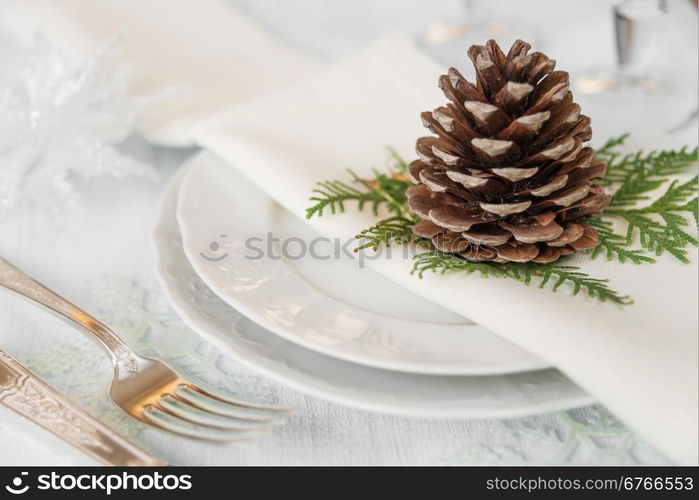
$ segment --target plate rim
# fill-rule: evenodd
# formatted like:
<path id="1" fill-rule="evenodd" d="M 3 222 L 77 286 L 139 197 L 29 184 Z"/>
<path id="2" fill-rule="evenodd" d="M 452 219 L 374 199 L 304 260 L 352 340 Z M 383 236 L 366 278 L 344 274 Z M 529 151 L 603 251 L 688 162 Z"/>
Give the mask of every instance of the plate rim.
<path id="1" fill-rule="evenodd" d="M 186 325 L 198 335 L 218 348 L 226 355 L 259 373 L 311 396 L 346 406 L 400 416 L 409 417 L 446 419 L 471 418 L 513 418 L 548 412 L 566 410 L 587 405 L 595 402 L 593 397 L 585 393 L 571 381 L 560 374 L 575 390 L 572 395 L 556 398 L 547 401 L 506 407 L 490 408 L 458 407 L 426 407 L 418 403 L 402 404 L 390 400 L 374 401 L 362 399 L 356 390 L 341 395 L 326 388 L 298 380 L 247 357 L 221 338 L 221 333 L 213 333 L 203 325 L 201 320 L 194 317 L 189 307 L 182 304 L 166 278 L 167 259 L 161 245 L 167 232 L 167 201 L 178 193 L 174 192 L 186 169 L 182 168 L 172 178 L 162 193 L 157 207 L 156 220 L 151 236 L 151 240 L 156 278 L 167 301 Z M 476 379 L 489 377 L 469 376 L 462 377 Z M 359 369 L 379 370 L 359 365 Z M 419 377 L 431 377 L 427 375 L 410 374 Z M 495 375 L 492 377 L 506 377 L 514 375 Z M 348 362 L 332 359 L 340 364 Z M 314 354 L 321 356 L 326 356 L 319 353 Z"/>
<path id="2" fill-rule="evenodd" d="M 486 376 L 521 373 L 552 368 L 551 364 L 533 355 L 531 359 L 504 365 L 494 365 L 490 368 L 479 366 L 466 368 L 462 362 L 437 364 L 429 364 L 411 361 L 399 361 L 383 358 L 377 358 L 353 352 L 341 351 L 328 345 L 313 342 L 302 336 L 286 330 L 281 326 L 271 322 L 248 303 L 235 300 L 229 296 L 224 286 L 213 279 L 208 273 L 203 263 L 196 258 L 196 252 L 186 241 L 188 237 L 186 228 L 182 226 L 180 199 L 188 178 L 196 172 L 203 159 L 210 157 L 218 161 L 225 161 L 212 152 L 203 150 L 189 158 L 182 167 L 188 169 L 183 175 L 178 193 L 176 217 L 183 240 L 183 248 L 189 262 L 201 280 L 220 298 L 231 307 L 280 337 L 314 351 L 349 362 L 380 369 L 400 372 L 429 375 L 470 376 Z M 376 313 L 362 310 L 335 299 L 299 277 L 300 281 L 316 289 L 317 293 L 356 311 L 361 315 L 369 318 L 381 316 Z M 473 325 L 459 325 L 458 328 L 472 328 L 494 335 L 481 326 L 473 323 Z M 446 329 L 457 325 L 437 324 L 423 324 L 428 328 L 433 327 Z M 388 317 L 387 321 L 407 321 Z"/>

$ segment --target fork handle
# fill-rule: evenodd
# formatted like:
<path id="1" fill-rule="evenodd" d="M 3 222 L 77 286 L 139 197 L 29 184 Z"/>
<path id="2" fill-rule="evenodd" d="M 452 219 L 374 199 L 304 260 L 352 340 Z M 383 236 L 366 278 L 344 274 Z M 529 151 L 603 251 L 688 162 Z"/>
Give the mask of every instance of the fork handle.
<path id="1" fill-rule="evenodd" d="M 0 257 L 0 285 L 21 295 L 45 307 L 73 323 L 84 328 L 109 354 L 115 367 L 122 367 L 129 371 L 137 370 L 137 354 L 125 344 L 123 340 L 105 325 L 97 319 L 48 288 L 30 277 Z"/>

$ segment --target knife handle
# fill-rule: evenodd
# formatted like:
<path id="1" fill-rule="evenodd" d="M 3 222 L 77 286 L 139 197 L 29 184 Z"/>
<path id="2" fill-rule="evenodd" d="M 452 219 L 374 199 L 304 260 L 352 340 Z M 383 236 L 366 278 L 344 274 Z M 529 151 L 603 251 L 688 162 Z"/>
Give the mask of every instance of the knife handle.
<path id="1" fill-rule="evenodd" d="M 0 350 L 0 404 L 19 414 L 52 433 L 71 445 L 106 465 L 125 466 L 161 466 L 165 464 L 112 430 L 54 389 L 4 351 Z"/>

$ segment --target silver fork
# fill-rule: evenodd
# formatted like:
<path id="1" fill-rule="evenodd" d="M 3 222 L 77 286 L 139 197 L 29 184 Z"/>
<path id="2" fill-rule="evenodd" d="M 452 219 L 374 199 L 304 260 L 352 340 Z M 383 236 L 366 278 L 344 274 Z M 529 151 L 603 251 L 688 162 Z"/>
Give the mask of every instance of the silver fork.
<path id="1" fill-rule="evenodd" d="M 281 423 L 283 414 L 292 411 L 284 408 L 247 402 L 211 388 L 204 389 L 181 377 L 171 368 L 159 360 L 138 355 L 118 336 L 100 321 L 27 275 L 0 257 L 0 285 L 38 303 L 87 331 L 110 355 L 114 369 L 114 376 L 110 391 L 110 396 L 114 404 L 129 415 L 149 425 L 193 439 L 225 442 L 247 440 L 269 429 L 270 425 Z"/>

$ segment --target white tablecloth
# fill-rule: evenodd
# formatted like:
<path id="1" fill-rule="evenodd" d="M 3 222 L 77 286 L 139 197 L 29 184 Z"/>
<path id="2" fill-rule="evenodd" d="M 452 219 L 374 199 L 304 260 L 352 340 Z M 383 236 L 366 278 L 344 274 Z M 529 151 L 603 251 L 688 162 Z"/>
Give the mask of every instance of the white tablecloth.
<path id="1" fill-rule="evenodd" d="M 101 418 L 172 464 L 430 464 L 517 463 L 540 464 L 583 463 L 588 464 L 667 463 L 667 459 L 645 444 L 599 406 L 520 419 L 446 421 L 400 418 L 350 409 L 320 401 L 264 379 L 225 358 L 195 336 L 166 305 L 155 283 L 150 241 L 157 199 L 167 181 L 191 151 L 156 148 L 134 137 L 125 146 L 125 151 L 155 165 L 162 176 L 158 184 L 140 180 L 93 180 L 84 189 L 84 213 L 43 214 L 28 211 L 0 221 L 0 254 L 79 304 L 101 316 L 141 350 L 162 356 L 181 368 L 216 385 L 236 388 L 242 393 L 295 406 L 300 410 L 285 426 L 246 446 L 215 446 L 176 439 L 132 422 L 110 406 L 106 393 L 111 374 L 108 359 L 82 335 L 50 315 L 8 293 L 0 293 L 0 346 Z M 425 20 L 458 18 L 461 6 L 459 1 L 331 2 L 320 0 L 237 0 L 231 2 L 277 35 L 281 41 L 314 55 L 334 59 L 394 28 L 416 33 L 425 28 Z M 611 59 L 611 30 L 606 1 L 582 8 L 595 27 L 561 21 L 561 11 L 536 13 L 543 3 L 532 1 L 522 19 L 539 32 L 545 22 L 549 29 L 541 39 L 557 40 L 564 33 L 576 41 L 554 55 L 569 70 L 583 57 L 587 66 L 606 65 Z M 68 464 L 91 463 L 86 459 L 4 409 L 0 413 L 0 464 Z M 582 36 L 588 29 L 596 29 L 595 36 Z"/>

